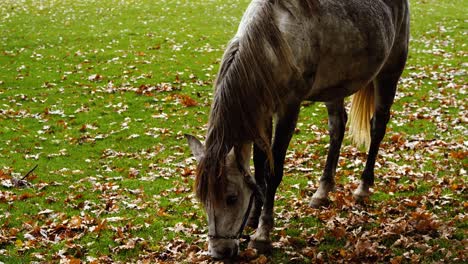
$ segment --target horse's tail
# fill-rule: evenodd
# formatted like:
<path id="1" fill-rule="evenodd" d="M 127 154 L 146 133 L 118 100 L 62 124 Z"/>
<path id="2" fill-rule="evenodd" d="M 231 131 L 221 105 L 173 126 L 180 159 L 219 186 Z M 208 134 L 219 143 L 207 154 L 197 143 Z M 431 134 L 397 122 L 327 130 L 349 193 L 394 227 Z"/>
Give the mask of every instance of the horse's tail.
<path id="1" fill-rule="evenodd" d="M 374 86 L 372 82 L 367 85 L 367 86 L 360 90 L 352 96 L 351 109 L 350 108 L 349 130 L 350 136 L 352 140 L 358 147 L 364 145 L 368 150 L 370 145 L 371 139 L 370 133 L 371 129 L 371 125 L 370 121 L 374 110 Z"/>

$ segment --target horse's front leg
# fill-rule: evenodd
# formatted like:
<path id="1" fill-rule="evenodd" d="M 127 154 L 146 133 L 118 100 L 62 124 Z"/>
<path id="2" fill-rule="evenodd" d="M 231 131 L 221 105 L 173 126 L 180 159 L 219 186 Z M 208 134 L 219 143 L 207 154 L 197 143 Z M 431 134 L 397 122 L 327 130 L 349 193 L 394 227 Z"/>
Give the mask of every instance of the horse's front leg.
<path id="1" fill-rule="evenodd" d="M 342 142 L 344 135 L 347 118 L 346 112 L 344 107 L 343 98 L 336 101 L 326 103 L 328 114 L 329 123 L 330 143 L 325 168 L 320 181 L 318 190 L 314 194 L 309 205 L 314 208 L 317 208 L 328 203 L 328 193 L 333 190 L 335 186 L 335 182 L 334 178 L 339 157 Z"/>
<path id="2" fill-rule="evenodd" d="M 266 178 L 268 171 L 269 166 L 267 159 L 267 155 L 261 148 L 254 144 L 254 153 L 253 157 L 255 170 L 255 179 L 257 184 L 265 194 L 266 190 Z M 254 205 L 254 206 L 249 218 L 248 225 L 253 228 L 257 228 L 258 226 L 259 220 L 262 210 L 263 205 L 263 201 L 259 199 L 256 199 Z M 269 139 L 271 140 L 272 132 L 272 123 L 271 119 L 267 122 L 266 126 Z"/>
<path id="3" fill-rule="evenodd" d="M 263 206 L 258 227 L 250 242 L 249 246 L 255 248 L 260 252 L 269 252 L 271 249 L 271 244 L 270 233 L 274 225 L 274 221 L 273 212 L 275 196 L 277 188 L 282 180 L 283 175 L 284 161 L 289 143 L 291 139 L 296 125 L 300 107 L 299 102 L 290 107 L 280 116 L 278 118 L 275 128 L 275 133 L 272 148 L 274 163 L 274 174 L 267 178 L 267 187 L 264 206 Z"/>

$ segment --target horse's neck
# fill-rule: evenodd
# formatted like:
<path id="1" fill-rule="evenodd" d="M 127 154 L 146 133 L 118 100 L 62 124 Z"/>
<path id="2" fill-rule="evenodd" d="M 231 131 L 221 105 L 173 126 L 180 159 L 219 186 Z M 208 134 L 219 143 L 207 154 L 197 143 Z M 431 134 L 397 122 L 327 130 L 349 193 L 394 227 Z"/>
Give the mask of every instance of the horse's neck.
<path id="1" fill-rule="evenodd" d="M 242 18 L 237 31 L 236 36 L 238 38 L 242 38 L 245 34 L 247 31 L 248 26 L 254 19 L 258 19 L 258 13 L 259 11 L 265 3 L 260 2 L 262 1 L 254 0 L 249 5 Z"/>

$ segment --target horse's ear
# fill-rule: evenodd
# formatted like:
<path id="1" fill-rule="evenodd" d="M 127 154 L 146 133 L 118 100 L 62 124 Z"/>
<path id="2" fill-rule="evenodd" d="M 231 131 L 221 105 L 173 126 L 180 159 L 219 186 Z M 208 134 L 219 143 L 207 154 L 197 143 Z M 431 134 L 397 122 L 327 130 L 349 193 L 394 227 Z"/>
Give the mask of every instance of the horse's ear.
<path id="1" fill-rule="evenodd" d="M 188 143 L 193 155 L 199 163 L 204 154 L 205 150 L 203 144 L 195 137 L 191 135 L 187 134 L 185 134 L 186 140 L 187 138 Z"/>

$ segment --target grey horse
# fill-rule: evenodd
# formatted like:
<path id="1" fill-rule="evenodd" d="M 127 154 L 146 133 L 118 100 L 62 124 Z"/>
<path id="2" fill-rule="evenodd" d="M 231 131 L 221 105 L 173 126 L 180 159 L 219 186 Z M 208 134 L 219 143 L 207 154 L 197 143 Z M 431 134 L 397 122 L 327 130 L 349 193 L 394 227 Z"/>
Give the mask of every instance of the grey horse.
<path id="1" fill-rule="evenodd" d="M 253 0 L 242 18 L 238 31 L 225 51 L 215 86 L 214 100 L 211 109 L 205 145 L 192 136 L 187 135 L 190 147 L 198 162 L 195 186 L 196 194 L 205 207 L 208 218 L 209 252 L 215 258 L 229 258 L 238 254 L 239 240 L 247 223 L 256 228 L 249 245 L 263 252 L 271 249 L 270 234 L 274 225 L 273 211 L 276 191 L 282 179 L 285 155 L 297 121 L 301 102 L 306 100 L 325 103 L 328 111 L 330 142 L 327 159 L 318 189 L 311 199 L 310 206 L 317 208 L 325 204 L 335 184 L 334 177 L 348 117 L 344 105 L 344 98 L 353 95 L 350 117 L 350 132 L 356 142 L 368 146 L 368 156 L 360 185 L 354 193 L 355 199 L 362 200 L 370 195 L 369 189 L 374 183 L 374 166 L 379 147 L 385 133 L 398 82 L 406 63 L 409 38 L 409 4 L 407 0 Z M 250 160 L 253 151 L 254 176 L 250 169 Z"/>

